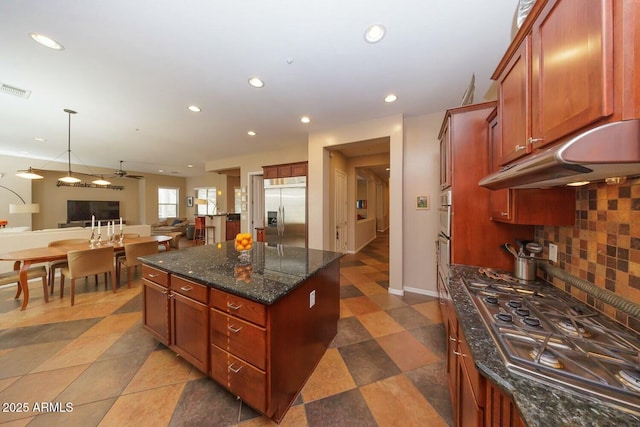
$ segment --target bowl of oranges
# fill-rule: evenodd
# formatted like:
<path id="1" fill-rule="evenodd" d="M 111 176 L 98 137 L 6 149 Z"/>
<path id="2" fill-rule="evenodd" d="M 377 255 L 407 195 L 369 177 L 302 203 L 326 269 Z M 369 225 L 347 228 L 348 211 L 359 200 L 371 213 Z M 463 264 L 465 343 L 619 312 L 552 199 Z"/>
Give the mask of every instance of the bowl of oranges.
<path id="1" fill-rule="evenodd" d="M 253 239 L 251 233 L 237 233 L 234 244 L 236 251 L 240 252 L 239 258 L 244 261 L 249 261 L 249 253 L 253 246 Z"/>

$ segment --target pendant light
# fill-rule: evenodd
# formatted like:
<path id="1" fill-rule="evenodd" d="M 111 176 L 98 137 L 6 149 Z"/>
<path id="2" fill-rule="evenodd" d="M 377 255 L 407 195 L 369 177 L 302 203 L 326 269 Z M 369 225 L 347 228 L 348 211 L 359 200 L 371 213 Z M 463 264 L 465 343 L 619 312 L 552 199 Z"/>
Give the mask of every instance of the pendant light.
<path id="1" fill-rule="evenodd" d="M 72 184 L 77 183 L 82 181 L 78 178 L 71 175 L 71 165 L 70 161 L 71 155 L 70 143 L 71 121 L 71 114 L 76 114 L 76 111 L 68 109 L 64 109 L 64 112 L 68 113 L 68 151 L 67 149 L 68 155 L 68 174 L 60 178 L 59 177 L 59 181 L 66 183 Z"/>

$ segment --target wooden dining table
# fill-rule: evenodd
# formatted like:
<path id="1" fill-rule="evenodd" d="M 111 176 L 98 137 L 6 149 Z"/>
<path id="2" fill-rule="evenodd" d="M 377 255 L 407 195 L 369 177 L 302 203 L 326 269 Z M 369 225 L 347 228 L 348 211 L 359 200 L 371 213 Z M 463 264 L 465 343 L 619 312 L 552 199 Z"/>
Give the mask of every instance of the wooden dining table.
<path id="1" fill-rule="evenodd" d="M 24 293 L 21 311 L 25 310 L 28 304 L 29 298 L 29 288 L 28 284 L 27 273 L 31 265 L 36 264 L 61 260 L 66 259 L 68 252 L 75 250 L 91 249 L 88 239 L 86 243 L 55 246 L 50 246 L 19 250 L 0 254 L 0 261 L 14 261 L 14 270 L 19 270 L 19 284 L 15 299 L 19 298 L 20 294 Z M 167 251 L 170 250 L 170 246 L 171 236 L 159 235 L 152 236 L 130 237 L 125 238 L 122 245 L 117 239 L 113 242 L 102 243 L 101 245 L 94 245 L 94 248 L 109 246 L 113 247 L 115 253 L 124 251 L 124 245 L 130 243 L 138 243 L 151 241 L 155 241 L 165 246 Z M 45 302 L 48 302 L 48 293 L 44 292 Z"/>

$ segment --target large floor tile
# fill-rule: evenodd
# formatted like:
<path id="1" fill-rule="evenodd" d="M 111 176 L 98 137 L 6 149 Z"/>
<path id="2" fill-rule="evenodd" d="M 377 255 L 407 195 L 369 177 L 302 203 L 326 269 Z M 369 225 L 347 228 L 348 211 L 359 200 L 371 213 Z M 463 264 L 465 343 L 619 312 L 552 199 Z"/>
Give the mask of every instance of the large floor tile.
<path id="1" fill-rule="evenodd" d="M 104 427 L 119 426 L 154 427 L 161 426 L 165 426 L 169 424 L 176 406 L 184 389 L 185 383 L 179 383 L 123 395 L 119 397 L 106 414 L 99 425 Z"/>
<path id="2" fill-rule="evenodd" d="M 302 390 L 302 396 L 305 403 L 356 388 L 356 385 L 345 363 L 337 349 L 332 348 L 328 349 Z"/>
<path id="3" fill-rule="evenodd" d="M 358 319 L 373 337 L 379 337 L 404 331 L 405 329 L 388 314 L 384 311 L 378 311 L 358 316 Z"/>
<path id="4" fill-rule="evenodd" d="M 402 426 L 409 426 L 422 427 L 426 425 L 432 427 L 447 426 L 446 422 L 441 418 L 439 414 L 413 385 L 405 375 L 402 374 L 364 386 L 360 390 L 377 423 L 381 426 L 399 425 L 399 419 Z"/>
<path id="5" fill-rule="evenodd" d="M 333 426 L 337 427 L 348 426 L 376 426 L 377 424 L 359 390 L 354 389 L 318 400 L 305 405 L 306 416 L 309 427 L 324 427 Z"/>
<path id="6" fill-rule="evenodd" d="M 377 338 L 378 342 L 385 351 L 403 371 L 412 370 L 425 365 L 439 361 L 439 357 L 426 348 L 414 337 L 407 331 L 398 333 Z"/>
<path id="7" fill-rule="evenodd" d="M 362 386 L 401 373 L 401 371 L 398 367 L 376 341 L 372 339 L 366 341 L 341 347 L 338 349 L 353 378 L 358 386 Z"/>

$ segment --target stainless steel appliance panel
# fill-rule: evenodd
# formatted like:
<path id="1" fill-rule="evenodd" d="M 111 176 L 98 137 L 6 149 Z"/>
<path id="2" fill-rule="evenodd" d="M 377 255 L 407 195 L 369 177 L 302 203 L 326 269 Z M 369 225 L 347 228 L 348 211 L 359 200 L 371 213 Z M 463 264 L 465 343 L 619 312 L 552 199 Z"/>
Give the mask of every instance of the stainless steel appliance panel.
<path id="1" fill-rule="evenodd" d="M 267 244 L 291 246 L 306 247 L 306 235 L 307 231 L 306 220 L 306 177 L 293 177 L 268 180 L 264 180 L 265 194 L 265 240 Z"/>

